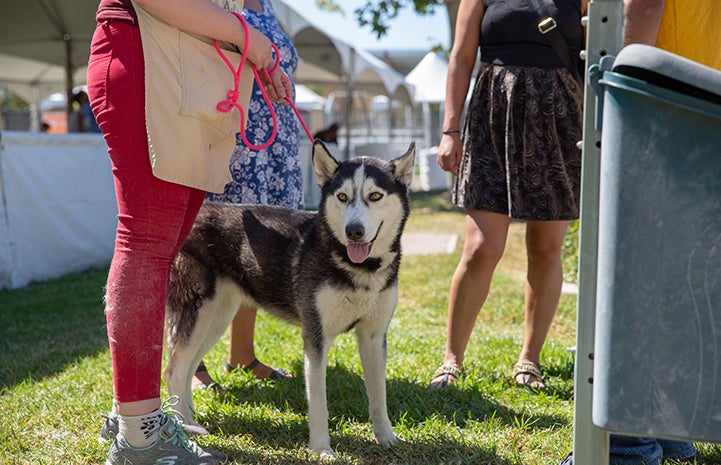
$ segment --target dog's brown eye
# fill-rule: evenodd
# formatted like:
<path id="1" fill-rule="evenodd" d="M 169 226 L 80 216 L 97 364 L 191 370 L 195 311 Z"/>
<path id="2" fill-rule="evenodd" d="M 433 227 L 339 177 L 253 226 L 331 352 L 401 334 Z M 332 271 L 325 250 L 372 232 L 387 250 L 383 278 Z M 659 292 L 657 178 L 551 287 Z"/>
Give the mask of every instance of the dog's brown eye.
<path id="1" fill-rule="evenodd" d="M 381 199 L 383 196 L 383 194 L 378 192 L 374 192 L 369 195 L 369 200 L 375 202 L 381 200 Z"/>
<path id="2" fill-rule="evenodd" d="M 344 193 L 339 193 L 337 196 L 338 200 L 344 203 L 347 202 L 348 198 L 348 196 Z"/>

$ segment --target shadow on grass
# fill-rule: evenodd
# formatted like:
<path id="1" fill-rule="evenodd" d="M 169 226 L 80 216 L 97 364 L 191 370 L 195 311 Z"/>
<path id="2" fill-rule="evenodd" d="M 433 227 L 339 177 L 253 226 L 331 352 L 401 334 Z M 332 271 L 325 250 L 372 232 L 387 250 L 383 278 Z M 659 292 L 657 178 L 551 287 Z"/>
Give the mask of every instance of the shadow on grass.
<path id="1" fill-rule="evenodd" d="M 344 433 L 344 425 L 349 423 L 366 424 L 370 427 L 364 383 L 360 375 L 338 365 L 329 367 L 327 378 L 329 425 L 333 446 L 338 451 L 351 456 L 360 463 L 404 464 L 435 463 L 442 457 L 445 464 L 485 463 L 490 464 L 511 464 L 498 456 L 493 447 L 478 442 L 460 441 L 455 437 L 440 435 L 431 441 L 423 440 L 408 441 L 388 449 L 381 448 L 370 436 Z M 299 377 L 281 382 L 271 383 L 245 377 L 226 387 L 232 395 L 221 402 L 236 404 L 231 411 L 221 415 L 210 414 L 208 418 L 210 428 L 220 430 L 225 435 L 250 435 L 261 449 L 280 451 L 287 449 L 295 451 L 308 442 L 307 409 L 303 378 Z M 477 391 L 460 389 L 454 387 L 441 391 L 429 391 L 426 385 L 401 378 L 387 380 L 388 408 L 392 425 L 403 424 L 410 429 L 421 431 L 428 420 L 439 418 L 460 428 L 467 427 L 469 423 L 490 420 L 510 428 L 519 427 L 519 419 L 526 419 L 525 429 L 530 430 L 551 428 L 568 421 L 563 418 L 514 410 L 500 405 Z M 239 463 L 276 463 L 240 448 L 234 450 L 223 448 Z M 254 405 L 273 406 L 279 416 L 260 418 L 256 415 L 246 413 Z M 303 373 L 303 367 L 298 361 L 293 368 L 293 373 Z M 277 463 L 308 463 L 290 461 Z"/>
<path id="2" fill-rule="evenodd" d="M 471 444 L 467 441 L 461 441 L 446 437 L 436 439 L 432 442 L 421 440 L 405 440 L 385 449 L 367 436 L 351 435 L 339 435 L 331 430 L 331 444 L 338 457 L 331 462 L 306 451 L 304 457 L 299 458 L 297 450 L 307 446 L 307 426 L 302 424 L 295 426 L 290 433 L 284 427 L 264 422 L 250 421 L 241 425 L 251 431 L 260 429 L 273 438 L 251 450 L 231 445 L 222 447 L 231 460 L 237 463 L 290 464 L 324 464 L 331 463 L 339 465 L 347 464 L 420 465 L 457 465 L 468 464 L 517 465 L 501 457 L 492 447 L 484 447 L 479 443 Z M 273 458 L 269 457 L 263 450 L 274 450 Z M 288 450 L 287 455 L 279 451 Z"/>
<path id="3" fill-rule="evenodd" d="M 407 438 L 389 448 L 382 447 L 371 436 L 369 432 L 361 434 L 339 431 L 339 423 L 331 409 L 331 419 L 329 423 L 331 444 L 338 456 L 333 464 L 358 463 L 367 464 L 404 465 L 443 464 L 447 465 L 474 464 L 516 465 L 500 456 L 493 446 L 484 447 L 481 442 L 466 441 L 440 434 L 431 440 Z M 222 447 L 232 460 L 238 463 L 289 464 L 328 463 L 306 450 L 308 439 L 308 427 L 304 416 L 302 421 L 274 421 L 267 419 L 260 419 L 256 416 L 248 415 L 241 418 L 225 419 L 217 424 L 228 440 Z M 234 445 L 243 442 L 233 439 L 234 436 L 242 437 L 247 435 L 251 436 L 256 447 L 250 448 Z M 274 451 L 271 458 L 266 451 Z"/>
<path id="4" fill-rule="evenodd" d="M 103 289 L 107 275 L 107 267 L 73 274 L 55 280 L 31 284 L 21 289 L 0 291 L 0 389 L 11 387 L 29 378 L 39 379 L 51 376 L 63 370 L 70 364 L 80 358 L 94 355 L 108 347 L 103 302 Z"/>

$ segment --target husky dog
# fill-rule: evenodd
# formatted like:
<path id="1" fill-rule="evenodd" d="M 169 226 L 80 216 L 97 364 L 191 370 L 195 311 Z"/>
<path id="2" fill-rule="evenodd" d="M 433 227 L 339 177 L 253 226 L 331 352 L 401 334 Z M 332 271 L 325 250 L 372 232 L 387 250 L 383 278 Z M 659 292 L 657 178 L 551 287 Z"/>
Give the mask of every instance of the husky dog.
<path id="1" fill-rule="evenodd" d="M 310 436 L 309 448 L 316 453 L 334 455 L 330 443 L 326 390 L 326 372 L 329 349 L 336 336 L 353 328 L 356 332 L 375 437 L 382 446 L 389 446 L 398 440 L 391 427 L 386 404 L 386 333 L 398 298 L 398 273 L 401 256 L 401 236 L 409 211 L 408 189 L 413 175 L 415 146 L 412 142 L 405 154 L 388 162 L 373 157 L 361 157 L 338 163 L 321 142 L 315 142 L 311 156 L 322 198 L 317 213 L 271 206 L 206 203 L 201 209 L 190 234 L 179 253 L 171 272 L 166 317 L 169 357 L 165 375 L 169 394 L 179 396 L 178 410 L 184 417 L 188 427 L 204 431 L 193 419 L 191 380 L 198 363 L 222 336 L 241 305 L 258 306 L 279 318 L 301 327 L 304 351 L 304 365 Z"/>

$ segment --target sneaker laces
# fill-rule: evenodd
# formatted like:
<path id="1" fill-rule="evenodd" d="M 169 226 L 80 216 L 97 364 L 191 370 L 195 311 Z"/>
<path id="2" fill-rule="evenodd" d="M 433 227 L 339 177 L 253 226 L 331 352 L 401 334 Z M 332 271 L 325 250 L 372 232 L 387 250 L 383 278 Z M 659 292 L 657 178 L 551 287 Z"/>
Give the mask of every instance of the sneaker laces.
<path id="1" fill-rule="evenodd" d="M 161 407 L 161 411 L 177 420 L 181 425 L 185 423 L 184 415 L 178 411 L 172 408 L 178 404 L 180 400 L 178 395 L 173 395 L 168 398 L 162 402 Z"/>
<path id="2" fill-rule="evenodd" d="M 197 444 L 189 439 L 182 429 L 182 425 L 174 416 L 166 415 L 167 420 L 166 424 L 159 432 L 159 436 L 164 442 L 181 447 L 190 453 L 195 454 L 199 453 Z"/>
<path id="3" fill-rule="evenodd" d="M 162 402 L 161 409 L 167 419 L 166 423 L 159 429 L 159 436 L 164 442 L 179 446 L 191 453 L 196 454 L 198 449 L 197 444 L 189 439 L 185 433 L 182 426 L 184 421 L 183 415 L 172 408 L 179 403 L 179 398 L 176 394 Z"/>

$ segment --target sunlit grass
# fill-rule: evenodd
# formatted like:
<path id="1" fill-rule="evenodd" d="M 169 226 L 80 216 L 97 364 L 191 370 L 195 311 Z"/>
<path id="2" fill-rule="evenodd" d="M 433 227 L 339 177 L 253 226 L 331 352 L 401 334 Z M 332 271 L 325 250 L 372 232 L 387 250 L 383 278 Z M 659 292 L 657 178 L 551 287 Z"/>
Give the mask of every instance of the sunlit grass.
<path id="1" fill-rule="evenodd" d="M 338 338 L 329 356 L 328 386 L 331 438 L 340 464 L 436 465 L 445 464 L 555 464 L 571 449 L 573 429 L 573 356 L 566 349 L 575 343 L 575 295 L 564 296 L 542 355 L 548 389 L 538 394 L 514 386 L 509 376 L 522 341 L 524 259 L 523 224 L 512 224 L 507 253 L 499 265 L 487 303 L 479 317 L 467 351 L 464 376 L 452 389 L 430 393 L 426 385 L 441 359 L 444 346 L 448 284 L 461 252 L 462 238 L 453 254 L 404 257 L 400 280 L 400 300 L 388 334 L 388 408 L 395 431 L 405 441 L 390 449 L 380 448 L 373 439 L 355 338 L 349 333 Z M 98 269 L 0 294 L 0 464 L 103 464 L 108 445 L 96 442 L 104 414 L 111 406 L 112 386 L 101 294 L 107 269 Z M 256 353 L 262 361 L 292 371 L 293 380 L 278 383 L 262 382 L 245 373 L 226 374 L 222 368 L 229 348 L 226 335 L 208 355 L 205 361 L 213 377 L 230 391 L 224 399 L 207 392 L 195 392 L 195 402 L 212 434 L 198 442 L 226 451 L 235 464 L 304 464 L 321 462 L 306 450 L 308 432 L 303 377 L 302 345 L 299 330 L 260 312 L 256 330 Z M 407 230 L 463 234 L 463 215 L 449 206 L 443 195 L 417 197 Z M 719 446 L 702 445 L 698 464 L 721 463 Z"/>

